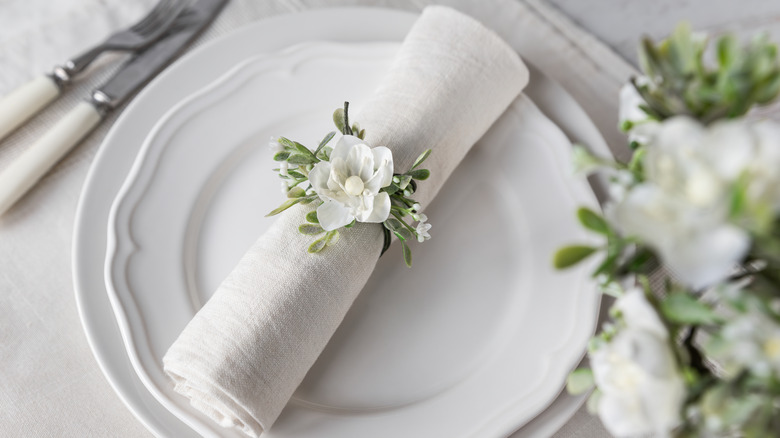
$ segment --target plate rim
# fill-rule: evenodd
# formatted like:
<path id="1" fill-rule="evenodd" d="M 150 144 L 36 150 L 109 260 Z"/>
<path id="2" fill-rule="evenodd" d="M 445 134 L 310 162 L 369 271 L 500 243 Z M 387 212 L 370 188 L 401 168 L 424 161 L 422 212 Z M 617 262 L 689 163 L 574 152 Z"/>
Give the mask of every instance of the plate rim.
<path id="1" fill-rule="evenodd" d="M 74 233 L 73 258 L 74 284 L 79 315 L 92 351 L 104 374 L 117 394 L 143 424 L 154 433 L 160 434 L 158 428 L 153 426 L 145 416 L 134 408 L 135 402 L 119 389 L 114 371 L 109 370 L 106 358 L 101 356 L 103 352 L 93 331 L 101 329 L 93 327 L 87 311 L 88 293 L 85 292 L 87 280 L 80 274 L 84 269 L 81 256 L 84 236 L 89 234 L 84 228 L 84 217 L 88 215 L 86 209 L 96 195 L 90 192 L 90 188 L 97 182 L 98 169 L 107 154 L 106 150 L 116 134 L 116 127 L 126 123 L 126 115 L 132 113 L 137 101 L 148 93 L 142 93 L 123 113 L 107 135 L 88 173 L 78 202 Z M 177 61 L 176 66 L 196 56 L 207 48 L 218 45 L 222 41 L 240 34 L 251 34 L 254 29 L 266 24 L 268 20 L 283 21 L 296 20 L 303 16 L 327 15 L 360 12 L 380 15 L 389 13 L 411 24 L 419 13 L 391 9 L 362 7 L 345 7 L 341 8 L 313 9 L 294 14 L 285 14 L 266 18 L 250 24 L 240 29 L 214 39 L 192 51 Z M 169 74 L 171 70 L 166 70 L 154 83 Z M 583 112 L 586 122 L 593 125 L 589 117 Z M 594 329 L 598 315 L 593 315 Z"/>

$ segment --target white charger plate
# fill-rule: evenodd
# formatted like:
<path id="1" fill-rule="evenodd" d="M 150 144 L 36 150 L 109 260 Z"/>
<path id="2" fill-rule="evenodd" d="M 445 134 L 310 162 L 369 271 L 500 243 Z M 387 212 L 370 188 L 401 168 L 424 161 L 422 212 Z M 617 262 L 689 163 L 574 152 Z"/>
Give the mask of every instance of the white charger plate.
<path id="1" fill-rule="evenodd" d="M 140 386 L 138 378 L 128 364 L 128 357 L 117 346 L 118 332 L 107 307 L 101 268 L 94 263 L 106 254 L 100 246 L 99 230 L 106 227 L 108 205 L 113 197 L 141 140 L 145 137 L 162 113 L 188 94 L 209 83 L 239 61 L 243 61 L 257 53 L 268 52 L 273 47 L 262 47 L 267 35 L 286 35 L 281 30 L 286 28 L 307 29 L 291 41 L 275 41 L 282 47 L 298 41 L 323 39 L 352 41 L 359 40 L 384 40 L 397 41 L 403 36 L 415 17 L 413 14 L 374 10 L 340 10 L 318 11 L 267 20 L 209 45 L 195 52 L 178 63 L 147 88 L 126 111 L 110 133 L 89 175 L 79 208 L 74 253 L 74 269 L 78 302 L 87 333 L 99 362 L 114 387 L 126 403 L 152 431 L 161 436 L 193 436 L 192 430 L 176 419 Z M 506 435 L 540 411 L 555 395 L 560 388 L 563 376 L 574 364 L 579 357 L 585 340 L 593 328 L 597 305 L 595 295 L 579 296 L 575 314 L 568 316 L 582 325 L 573 331 L 580 334 L 580 344 L 569 352 L 571 357 L 561 365 L 560 375 L 544 380 L 554 383 L 547 386 L 547 397 L 530 397 L 532 408 L 511 408 L 510 421 L 488 420 L 481 431 L 492 430 L 497 435 Z M 537 94 L 543 105 L 553 100 L 557 103 L 547 106 L 549 111 L 575 121 L 569 123 L 570 130 L 580 130 L 581 137 L 596 145 L 604 144 L 590 122 L 581 114 L 581 110 L 559 89 L 537 76 L 535 80 L 539 86 L 531 85 L 529 93 Z M 139 358 L 138 351 L 141 347 L 133 340 L 129 325 L 123 327 L 137 371 L 143 376 L 155 371 L 155 358 L 172 340 L 170 333 L 165 337 L 156 337 L 157 327 L 153 328 L 143 324 L 135 324 L 136 330 L 146 330 L 146 337 L 153 345 L 149 348 L 152 353 L 144 365 Z M 211 203 L 203 198 L 201 193 L 198 205 L 208 207 L 196 217 L 202 219 L 203 223 L 188 222 L 182 241 L 201 249 L 220 242 L 230 242 L 231 239 L 212 239 L 198 236 L 209 236 L 210 223 L 216 226 L 225 218 L 211 217 L 208 212 Z M 200 265 L 214 267 L 203 271 L 202 278 L 191 278 L 186 280 L 196 287 L 185 289 L 207 294 L 235 260 L 226 259 L 213 264 L 205 260 L 185 260 L 184 254 L 195 254 L 176 247 L 181 250 L 179 257 L 183 263 L 182 268 Z M 297 399 L 328 405 L 332 408 L 344 400 L 345 393 L 335 399 L 323 383 L 329 380 L 309 380 L 303 387 L 303 395 Z M 304 436 L 300 430 L 302 423 L 289 420 L 295 418 L 294 409 L 288 409 L 271 432 L 280 436 L 292 436 L 285 431 L 296 430 L 295 436 Z M 337 412 L 332 409 L 314 411 L 310 409 L 310 419 L 327 423 L 331 417 L 345 417 L 343 409 Z M 223 181 L 224 175 L 216 177 L 214 188 L 241 185 L 238 181 L 249 173 L 236 172 Z M 401 418 L 390 431 L 396 436 L 401 429 L 407 435 L 416 436 L 415 425 Z M 473 375 L 475 368 L 470 364 L 464 365 L 461 361 L 459 374 L 441 385 L 451 387 L 454 381 L 464 381 L 463 375 Z M 345 426 L 335 426 L 348 429 L 363 422 L 354 419 L 365 419 L 365 415 L 347 414 L 349 421 L 342 418 L 335 422 Z M 348 36 L 339 32 L 338 20 L 365 25 L 351 28 Z M 181 401 L 164 394 L 164 387 L 156 396 L 162 400 L 173 400 L 167 407 L 181 405 Z M 210 248 L 240 256 L 239 244 L 233 243 L 230 248 Z M 376 396 L 380 391 L 376 388 L 372 391 L 358 391 L 345 396 Z M 260 165 L 254 170 L 257 175 L 269 175 L 268 166 Z M 303 120 L 316 127 L 314 112 L 305 114 Z M 160 382 L 144 377 L 144 383 L 151 387 L 159 386 Z M 251 205 L 256 213 L 266 211 L 265 206 L 259 203 Z M 423 418 L 434 418 L 439 421 L 435 411 L 422 412 Z M 291 132 L 283 124 L 275 126 L 273 134 L 277 134 L 284 128 L 285 133 Z M 577 202 L 592 200 L 585 190 Z M 425 247 L 420 247 L 417 262 L 424 260 Z M 566 156 L 558 156 L 555 162 L 565 167 Z M 187 404 L 179 407 L 178 415 L 187 414 Z M 192 312 L 196 305 L 173 308 Z M 548 254 L 540 263 L 548 268 L 549 258 Z M 198 423 L 197 415 L 189 412 L 193 417 L 187 421 Z M 365 373 L 361 376 L 370 382 L 371 373 Z M 446 236 L 446 224 L 442 222 L 442 234 Z M 317 430 L 317 436 L 325 436 L 322 428 Z M 212 199 L 217 203 L 222 202 L 218 194 Z M 490 352 L 497 347 L 486 347 L 481 350 Z M 196 295 L 195 302 L 201 301 L 206 297 Z M 503 325 L 511 325 L 513 318 L 508 318 Z M 220 188 L 215 193 L 231 191 L 226 188 Z M 332 105 L 329 101 L 325 114 L 330 111 Z M 228 149 L 237 147 L 234 143 L 226 145 Z M 127 306 L 120 305 L 120 310 L 127 312 Z M 299 407 L 308 403 L 293 403 L 292 405 Z M 430 259 L 435 260 L 441 258 L 431 254 Z M 341 358 L 350 358 L 349 354 L 341 354 Z M 475 360 L 476 364 L 484 364 L 484 360 Z M 378 401 L 374 399 L 361 401 L 371 403 Z M 403 401 L 404 393 L 395 401 Z M 352 409 L 361 408 L 353 402 Z M 318 28 L 317 23 L 329 23 Z M 322 119 L 318 108 L 317 120 Z M 304 135 L 310 135 L 302 131 L 294 131 Z M 445 313 L 443 317 L 458 315 Z M 481 420 L 472 416 L 472 422 Z M 326 367 L 321 366 L 322 360 L 317 366 L 321 369 Z M 570 210 L 567 219 L 573 217 Z M 379 417 L 391 415 L 386 412 Z M 518 350 L 522 350 L 522 345 L 517 345 Z M 555 152 L 566 154 L 566 150 Z M 336 99 L 344 98 L 342 93 Z M 559 314 L 565 315 L 565 308 Z M 268 119 L 258 118 L 258 122 Z M 349 345 L 349 335 L 345 344 Z M 224 211 L 220 208 L 211 211 Z M 464 434 L 470 431 L 461 429 Z M 566 170 L 558 168 L 559 173 Z M 206 252 L 194 252 L 202 255 Z M 411 405 L 420 405 L 419 401 Z M 562 340 L 555 340 L 559 345 Z M 238 202 L 238 206 L 246 203 Z M 191 268 L 189 272 L 197 272 Z M 174 295 L 180 299 L 182 295 Z M 480 347 L 474 343 L 472 347 Z M 178 87 L 172 88 L 175 83 Z"/>

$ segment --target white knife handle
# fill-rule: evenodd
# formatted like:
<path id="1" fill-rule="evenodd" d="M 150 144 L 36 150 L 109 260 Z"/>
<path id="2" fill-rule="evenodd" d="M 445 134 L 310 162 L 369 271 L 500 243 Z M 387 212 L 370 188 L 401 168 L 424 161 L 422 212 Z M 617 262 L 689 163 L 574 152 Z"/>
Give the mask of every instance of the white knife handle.
<path id="1" fill-rule="evenodd" d="M 42 75 L 11 92 L 0 100 L 0 140 L 43 108 L 57 97 L 60 93 L 60 89 L 54 80 L 49 76 Z"/>
<path id="2" fill-rule="evenodd" d="M 0 216 L 11 206 L 39 180 L 75 145 L 101 121 L 103 114 L 90 103 L 83 100 L 43 136 L 7 167 L 0 172 Z"/>

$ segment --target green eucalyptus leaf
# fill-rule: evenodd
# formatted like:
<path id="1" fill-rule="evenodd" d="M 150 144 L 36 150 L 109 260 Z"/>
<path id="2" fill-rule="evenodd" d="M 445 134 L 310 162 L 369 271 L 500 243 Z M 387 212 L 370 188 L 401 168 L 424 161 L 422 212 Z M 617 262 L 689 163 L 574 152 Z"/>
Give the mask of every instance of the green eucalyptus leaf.
<path id="1" fill-rule="evenodd" d="M 340 234 L 338 230 L 331 230 L 333 231 L 328 232 L 326 236 L 327 238 L 326 245 L 328 246 L 332 246 L 339 242 L 340 236 Z"/>
<path id="2" fill-rule="evenodd" d="M 333 116 L 333 120 L 335 125 L 339 132 L 344 132 L 345 124 L 345 114 L 343 108 L 339 108 L 334 111 Z"/>
<path id="3" fill-rule="evenodd" d="M 287 197 L 290 198 L 298 198 L 306 196 L 306 192 L 300 187 L 292 187 L 287 193 Z"/>
<path id="4" fill-rule="evenodd" d="M 708 306 L 697 299 L 689 293 L 681 292 L 673 292 L 666 297 L 661 303 L 660 308 L 661 312 L 669 321 L 680 324 L 712 324 L 720 321 L 720 317 Z"/>
<path id="5" fill-rule="evenodd" d="M 562 269 L 567 268 L 576 264 L 593 254 L 598 249 L 590 246 L 580 245 L 572 245 L 561 248 L 554 255 L 553 263 L 556 269 Z"/>
<path id="6" fill-rule="evenodd" d="M 592 415 L 597 415 L 598 411 L 598 408 L 602 393 L 596 388 L 591 394 L 586 402 L 586 408 L 588 412 Z"/>
<path id="7" fill-rule="evenodd" d="M 581 394 L 593 388 L 595 384 L 593 373 L 591 369 L 587 368 L 580 368 L 573 371 L 567 376 L 566 385 L 567 391 L 571 394 L 576 395 Z"/>
<path id="8" fill-rule="evenodd" d="M 314 224 L 306 223 L 308 224 L 303 224 L 299 226 L 299 233 L 307 235 L 318 235 L 324 233 L 325 231 L 320 225 Z"/>
<path id="9" fill-rule="evenodd" d="M 384 223 L 387 227 L 388 229 L 393 230 L 397 230 L 403 228 L 403 226 L 400 221 L 392 217 L 387 219 Z"/>
<path id="10" fill-rule="evenodd" d="M 288 170 L 288 175 L 296 179 L 307 179 L 307 177 L 301 173 L 297 171 L 293 170 Z"/>
<path id="11" fill-rule="evenodd" d="M 286 161 L 290 155 L 290 151 L 281 151 L 277 153 L 273 156 L 273 160 L 276 161 Z"/>
<path id="12" fill-rule="evenodd" d="M 406 189 L 412 179 L 412 176 L 408 175 L 400 175 L 399 177 L 399 181 L 398 185 L 401 190 Z"/>
<path id="13" fill-rule="evenodd" d="M 430 171 L 427 169 L 416 169 L 407 173 L 407 176 L 408 175 L 415 179 L 420 181 L 425 180 L 430 177 Z"/>
<path id="14" fill-rule="evenodd" d="M 316 155 L 327 145 L 336 134 L 336 131 L 331 131 L 324 137 L 318 146 L 314 153 Z"/>
<path id="15" fill-rule="evenodd" d="M 585 207 L 580 207 L 577 212 L 577 216 L 580 222 L 586 229 L 602 234 L 606 235 L 610 232 L 610 227 L 601 215 Z"/>
<path id="16" fill-rule="evenodd" d="M 401 241 L 403 253 L 403 257 L 406 265 L 411 268 L 412 264 L 412 255 L 410 247 L 403 241 Z"/>
<path id="17" fill-rule="evenodd" d="M 289 199 L 283 203 L 278 207 L 267 214 L 266 217 L 273 216 L 282 212 L 296 204 L 300 202 L 303 198 L 292 198 L 294 199 Z"/>
<path id="18" fill-rule="evenodd" d="M 310 253 L 317 253 L 323 250 L 327 244 L 328 239 L 327 235 L 316 240 L 309 246 L 308 251 Z"/>
<path id="19" fill-rule="evenodd" d="M 430 155 L 432 153 L 432 149 L 429 149 L 425 151 L 416 159 L 411 168 L 411 170 L 413 170 L 423 163 Z"/>
<path id="20" fill-rule="evenodd" d="M 293 153 L 287 158 L 288 163 L 298 165 L 303 165 L 314 164 L 320 161 L 310 153 L 309 154 Z"/>
<path id="21" fill-rule="evenodd" d="M 415 239 L 410 230 L 405 227 L 402 227 L 394 231 L 394 233 L 400 240 L 405 241 L 411 241 Z"/>
<path id="22" fill-rule="evenodd" d="M 315 154 L 308 148 L 300 143 L 296 142 L 294 142 L 295 148 L 297 152 L 302 154 L 303 155 L 309 156 L 316 159 Z"/>
<path id="23" fill-rule="evenodd" d="M 316 209 L 313 211 L 309 212 L 305 217 L 308 222 L 318 224 L 319 222 Z"/>
<path id="24" fill-rule="evenodd" d="M 285 137 L 280 136 L 277 141 L 284 146 L 288 148 L 295 149 L 295 143 L 291 140 Z"/>

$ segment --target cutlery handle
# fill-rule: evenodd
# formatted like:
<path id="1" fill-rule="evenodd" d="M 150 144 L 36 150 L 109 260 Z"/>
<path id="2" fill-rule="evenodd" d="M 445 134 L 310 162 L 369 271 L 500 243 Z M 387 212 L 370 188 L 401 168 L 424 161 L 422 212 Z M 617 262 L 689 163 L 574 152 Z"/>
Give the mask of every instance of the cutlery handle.
<path id="1" fill-rule="evenodd" d="M 0 216 L 8 209 L 54 166 L 60 159 L 101 121 L 103 117 L 102 113 L 87 101 L 82 101 L 42 137 L 32 145 L 7 167 L 0 172 Z"/>
<path id="2" fill-rule="evenodd" d="M 41 75 L 11 92 L 0 100 L 0 140 L 27 120 L 56 98 L 60 93 L 60 88 L 51 76 Z"/>

